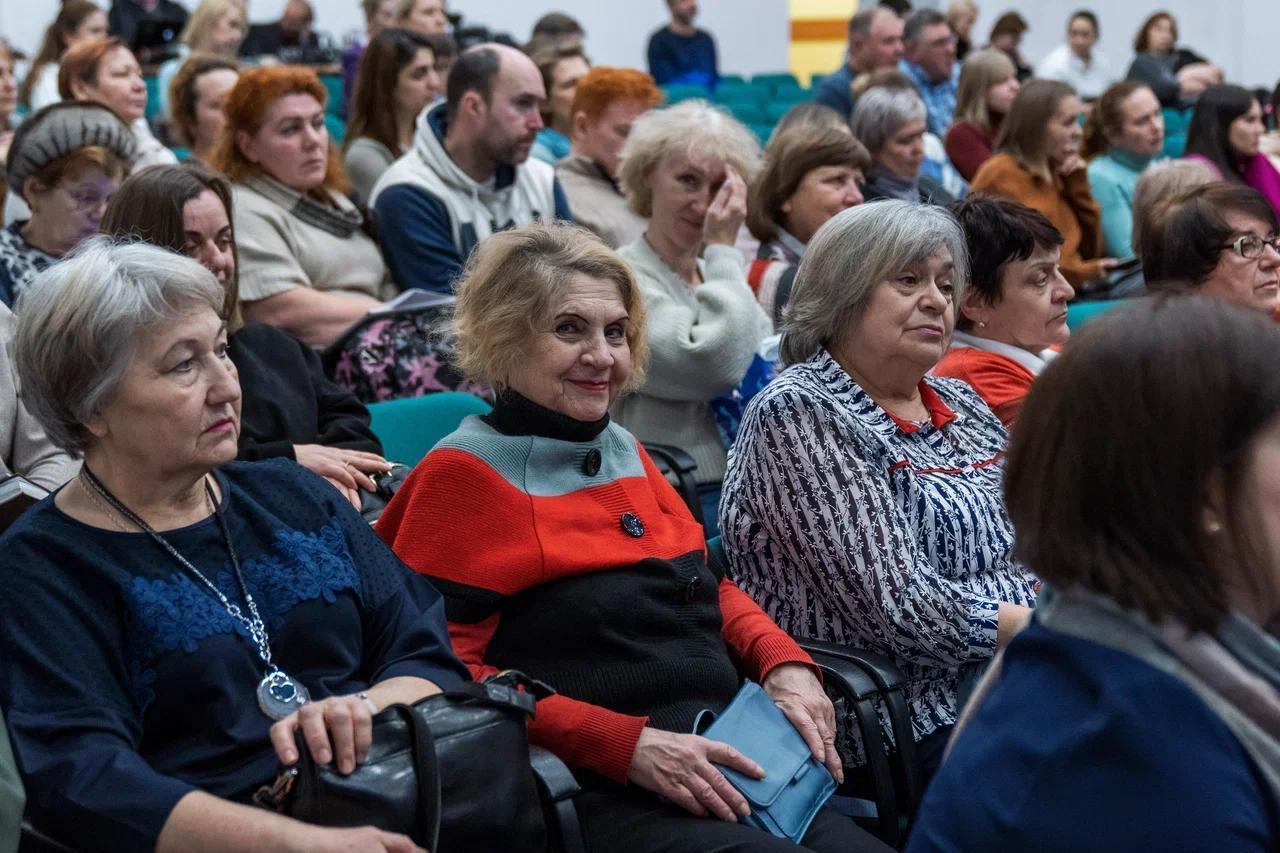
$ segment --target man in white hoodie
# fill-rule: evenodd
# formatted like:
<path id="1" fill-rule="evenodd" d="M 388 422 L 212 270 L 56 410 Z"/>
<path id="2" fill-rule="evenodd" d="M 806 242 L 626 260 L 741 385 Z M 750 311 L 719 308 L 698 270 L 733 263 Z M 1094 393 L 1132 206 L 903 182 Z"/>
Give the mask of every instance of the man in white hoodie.
<path id="1" fill-rule="evenodd" d="M 463 52 L 449 74 L 446 101 L 421 113 L 412 149 L 391 165 L 374 187 L 370 199 L 386 261 L 398 286 L 449 292 L 474 246 L 491 233 L 542 219 L 571 220 L 569 206 L 550 165 L 528 157 L 538 131 L 542 128 L 541 109 L 547 94 L 535 63 L 518 50 L 497 44 L 482 44 Z"/>

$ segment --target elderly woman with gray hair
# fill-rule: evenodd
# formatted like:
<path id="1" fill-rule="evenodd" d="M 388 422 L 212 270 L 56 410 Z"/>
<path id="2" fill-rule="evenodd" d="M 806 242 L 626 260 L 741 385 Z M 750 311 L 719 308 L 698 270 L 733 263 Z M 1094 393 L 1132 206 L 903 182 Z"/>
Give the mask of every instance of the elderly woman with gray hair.
<path id="1" fill-rule="evenodd" d="M 1027 620 L 1036 595 L 1036 580 L 1012 557 L 1013 531 L 1001 497 L 1001 469 L 1007 435 L 1001 423 L 965 382 L 926 375 L 946 351 L 969 272 L 965 241 L 950 213 L 936 206 L 884 201 L 848 209 L 828 221 L 811 241 L 800 266 L 784 321 L 782 355 L 789 368 L 750 402 L 728 465 L 721 518 L 725 547 L 738 583 L 790 634 L 882 651 L 903 670 L 919 754 L 926 772 L 935 768 L 960 709 L 959 690 Z"/>
<path id="2" fill-rule="evenodd" d="M 6 587 L 22 592 L 0 599 L 0 699 L 35 823 L 76 849 L 147 850 L 415 850 L 411 840 L 369 827 L 342 830 L 312 826 L 238 802 L 299 757 L 294 735 L 300 730 L 314 759 L 349 774 L 371 748 L 373 712 L 390 704 L 413 702 L 467 678 L 449 645 L 440 595 L 392 554 L 337 490 L 291 460 L 236 463 L 241 391 L 226 345 L 225 292 L 212 274 L 195 261 L 145 244 L 120 245 L 100 236 L 40 275 L 24 300 L 15 357 L 28 404 L 58 445 L 83 459 L 80 476 L 26 512 L 0 539 Z"/>
<path id="3" fill-rule="evenodd" d="M 921 172 L 925 159 L 926 107 L 915 90 L 886 85 L 869 89 L 859 97 L 850 118 L 850 126 L 854 136 L 870 151 L 872 162 L 864 190 L 865 200 L 893 199 L 942 205 L 950 203 L 954 198 L 939 181 Z"/>
<path id="4" fill-rule="evenodd" d="M 649 220 L 643 238 L 618 252 L 635 272 L 647 311 L 651 361 L 645 385 L 615 404 L 614 416 L 641 440 L 680 447 L 695 460 L 707 532 L 713 536 L 729 441 L 717 424 L 712 404 L 735 391 L 751 367 L 764 338 L 772 332 L 772 321 L 759 305 L 747 280 L 746 262 L 734 244 L 746 217 L 747 187 L 762 167 L 762 154 L 750 131 L 723 111 L 695 99 L 637 118 L 626 142 L 619 176 L 632 211 Z"/>

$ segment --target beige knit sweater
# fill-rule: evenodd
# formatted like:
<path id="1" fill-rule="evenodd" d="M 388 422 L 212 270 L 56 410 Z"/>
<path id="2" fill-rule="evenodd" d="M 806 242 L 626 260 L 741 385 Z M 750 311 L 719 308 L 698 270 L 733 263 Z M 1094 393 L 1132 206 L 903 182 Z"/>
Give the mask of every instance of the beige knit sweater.
<path id="1" fill-rule="evenodd" d="M 613 416 L 642 441 L 673 445 L 687 451 L 699 466 L 695 477 L 699 483 L 719 483 L 724 477 L 727 453 L 707 403 L 739 385 L 764 337 L 771 333 L 771 324 L 747 284 L 743 256 L 732 246 L 708 245 L 700 262 L 704 282 L 692 289 L 656 254 L 644 238 L 621 249 L 619 254 L 631 265 L 645 299 L 651 359 L 644 387 L 614 403 Z"/>
<path id="2" fill-rule="evenodd" d="M 79 463 L 52 444 L 41 425 L 27 410 L 23 404 L 17 373 L 11 357 L 10 349 L 16 330 L 15 316 L 4 305 L 0 303 L 0 480 L 13 472 L 50 491 L 61 486 L 79 471 Z"/>

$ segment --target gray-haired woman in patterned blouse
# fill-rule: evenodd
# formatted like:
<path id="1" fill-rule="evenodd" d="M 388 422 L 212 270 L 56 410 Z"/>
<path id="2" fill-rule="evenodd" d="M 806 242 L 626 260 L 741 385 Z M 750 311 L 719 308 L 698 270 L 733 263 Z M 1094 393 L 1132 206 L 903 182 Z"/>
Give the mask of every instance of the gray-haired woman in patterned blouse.
<path id="1" fill-rule="evenodd" d="M 1006 430 L 967 383 L 925 376 L 946 350 L 967 272 L 966 246 L 956 221 L 942 208 L 885 200 L 847 210 L 827 222 L 811 242 L 799 269 L 785 319 L 781 353 L 789 368 L 751 402 L 729 460 L 721 516 L 724 543 L 739 584 L 789 633 L 878 650 L 894 658 L 905 675 L 920 759 L 928 773 L 935 768 L 959 709 L 958 691 L 1029 618 L 1037 580 L 1012 558 L 1013 531 L 1000 494 Z"/>

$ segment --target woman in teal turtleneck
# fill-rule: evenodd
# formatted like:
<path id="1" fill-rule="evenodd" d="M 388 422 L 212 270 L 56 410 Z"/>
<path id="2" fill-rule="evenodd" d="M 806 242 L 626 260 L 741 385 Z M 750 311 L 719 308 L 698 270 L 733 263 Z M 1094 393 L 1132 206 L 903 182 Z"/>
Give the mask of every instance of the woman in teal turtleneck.
<path id="1" fill-rule="evenodd" d="M 1131 81 L 1123 81 L 1108 88 L 1093 107 L 1086 124 L 1082 155 L 1089 160 L 1088 177 L 1092 193 L 1101 208 L 1105 255 L 1122 260 L 1135 254 L 1131 244 L 1134 188 L 1142 172 L 1163 149 L 1164 125 L 1159 101 L 1147 85 Z"/>

